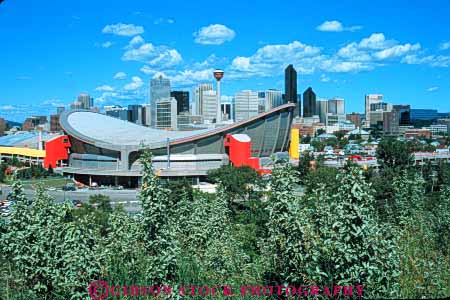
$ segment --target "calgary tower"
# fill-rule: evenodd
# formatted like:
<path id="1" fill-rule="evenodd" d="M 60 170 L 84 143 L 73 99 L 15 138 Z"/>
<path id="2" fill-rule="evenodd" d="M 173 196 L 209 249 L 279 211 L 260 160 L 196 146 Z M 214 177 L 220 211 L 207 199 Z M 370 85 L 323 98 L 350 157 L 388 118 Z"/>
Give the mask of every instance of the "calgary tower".
<path id="1" fill-rule="evenodd" d="M 222 120 L 221 104 L 220 82 L 224 75 L 224 71 L 219 69 L 216 69 L 213 73 L 215 78 L 217 82 L 216 92 L 217 102 L 217 109 L 216 124 L 219 123 L 221 123 Z"/>

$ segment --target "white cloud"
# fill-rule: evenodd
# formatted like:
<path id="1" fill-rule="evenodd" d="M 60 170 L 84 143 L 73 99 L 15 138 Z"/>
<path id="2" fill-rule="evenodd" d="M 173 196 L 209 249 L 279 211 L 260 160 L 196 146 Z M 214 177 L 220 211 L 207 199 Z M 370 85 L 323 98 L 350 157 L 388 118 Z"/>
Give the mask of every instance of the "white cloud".
<path id="1" fill-rule="evenodd" d="M 343 58 L 350 59 L 353 61 L 369 61 L 372 59 L 370 55 L 367 52 L 360 50 L 357 43 L 353 42 L 345 46 L 338 50 L 337 55 Z"/>
<path id="2" fill-rule="evenodd" d="M 437 55 L 420 56 L 416 54 L 412 54 L 404 57 L 401 62 L 403 63 L 410 64 L 426 64 L 432 67 L 449 67 L 450 65 L 450 56 Z"/>
<path id="3" fill-rule="evenodd" d="M 325 82 L 329 82 L 331 81 L 330 77 L 326 76 L 328 75 L 322 74 L 320 77 L 320 81 Z"/>
<path id="4" fill-rule="evenodd" d="M 211 67 L 216 67 L 222 65 L 226 63 L 226 59 L 217 57 L 215 54 L 211 54 L 204 60 L 200 62 L 196 62 L 192 64 L 192 68 L 197 70 L 199 69 L 203 69 Z"/>
<path id="5" fill-rule="evenodd" d="M 171 18 L 165 18 L 161 17 L 157 19 L 154 22 L 155 25 L 162 24 L 174 24 L 175 22 L 175 20 Z"/>
<path id="6" fill-rule="evenodd" d="M 359 44 L 359 48 L 364 48 L 376 50 L 384 49 L 390 47 L 394 46 L 396 44 L 396 40 L 386 40 L 386 39 L 383 33 L 373 33 L 372 35 L 367 38 L 362 39 Z"/>
<path id="7" fill-rule="evenodd" d="M 127 77 L 126 73 L 122 72 L 118 72 L 114 75 L 113 79 L 122 80 L 126 78 Z"/>
<path id="8" fill-rule="evenodd" d="M 445 50 L 450 49 L 450 41 L 445 42 L 441 43 L 439 49 L 441 50 Z"/>
<path id="9" fill-rule="evenodd" d="M 136 47 L 145 43 L 144 39 L 139 35 L 134 37 L 130 40 L 130 41 L 127 47 L 125 47 L 125 49 L 129 49 L 136 48 Z"/>
<path id="10" fill-rule="evenodd" d="M 355 72 L 366 70 L 371 70 L 375 67 L 371 64 L 363 62 L 345 61 L 341 61 L 333 59 L 328 59 L 330 60 L 326 60 L 322 61 L 319 67 L 324 71 L 340 73 Z"/>
<path id="11" fill-rule="evenodd" d="M 298 71 L 302 73 L 313 73 L 319 61 L 323 59 L 320 48 L 304 44 L 298 41 L 294 41 L 288 44 L 267 45 L 258 49 L 254 55 L 248 57 L 240 56 L 233 59 L 230 68 L 232 72 L 227 77 L 234 78 L 256 76 L 272 76 L 279 73 L 284 70 L 285 66 L 291 63 L 295 65 Z"/>
<path id="12" fill-rule="evenodd" d="M 114 91 L 115 89 L 109 85 L 100 85 L 102 86 L 97 86 L 99 87 L 95 88 L 95 91 L 110 92 Z"/>
<path id="13" fill-rule="evenodd" d="M 141 26 L 137 26 L 133 24 L 129 24 L 117 23 L 119 24 L 115 24 L 107 25 L 103 28 L 102 33 L 111 34 L 122 36 L 132 36 L 144 33 L 144 28 Z"/>
<path id="14" fill-rule="evenodd" d="M 433 92 L 439 90 L 439 87 L 435 86 L 431 87 L 426 90 L 429 92 Z"/>
<path id="15" fill-rule="evenodd" d="M 178 72 L 175 76 L 172 76 L 168 78 L 176 85 L 190 85 L 204 81 L 212 80 L 213 78 L 213 69 L 206 69 L 204 70 L 186 70 Z"/>
<path id="16" fill-rule="evenodd" d="M 50 106 L 55 107 L 62 106 L 66 105 L 60 100 L 62 99 L 49 99 L 47 100 L 46 100 L 40 103 L 41 105 L 46 106 Z"/>
<path id="17" fill-rule="evenodd" d="M 344 27 L 342 23 L 338 21 L 334 20 L 330 21 L 326 21 L 324 22 L 320 25 L 315 28 L 319 31 L 330 32 L 354 31 L 362 29 L 362 26 L 356 26 Z"/>
<path id="18" fill-rule="evenodd" d="M 419 43 L 412 45 L 408 43 L 407 44 L 401 45 L 397 45 L 377 52 L 373 54 L 375 58 L 380 59 L 386 59 L 394 57 L 399 57 L 404 55 L 408 53 L 409 52 L 415 51 L 420 49 L 421 47 Z"/>
<path id="19" fill-rule="evenodd" d="M 238 70 L 245 71 L 249 71 L 250 69 L 250 57 L 236 57 L 232 62 L 232 68 Z"/>
<path id="20" fill-rule="evenodd" d="M 153 69 L 147 65 L 144 65 L 144 66 L 140 68 L 140 71 L 147 75 L 152 75 L 157 73 L 158 71 L 154 69 Z"/>
<path id="21" fill-rule="evenodd" d="M 274 76 L 282 74 L 284 67 L 289 64 L 294 64 L 297 71 L 303 74 L 310 74 L 318 72 L 331 72 L 341 73 L 367 71 L 386 64 L 388 59 L 392 62 L 395 61 L 399 62 L 407 56 L 417 53 L 422 48 L 419 43 L 409 43 L 401 44 L 395 40 L 388 39 L 381 33 L 375 33 L 356 42 L 345 45 L 336 52 L 327 51 L 317 46 L 304 44 L 299 41 L 294 41 L 288 44 L 268 45 L 261 47 L 252 56 L 238 56 L 233 59 L 227 71 L 227 78 L 235 79 L 242 78 L 247 78 L 252 76 L 267 77 Z M 436 57 L 434 63 L 442 65 L 448 63 L 443 57 L 439 58 Z M 323 80 L 327 79 L 323 76 Z"/>
<path id="22" fill-rule="evenodd" d="M 108 41 L 107 41 L 101 44 L 102 49 L 103 48 L 108 48 L 112 46 L 113 44 L 112 42 Z"/>
<path id="23" fill-rule="evenodd" d="M 15 110 L 16 108 L 15 106 L 11 105 L 4 105 L 0 107 L 0 110 Z"/>
<path id="24" fill-rule="evenodd" d="M 103 103 L 102 104 L 115 98 L 119 96 L 119 93 L 115 92 L 103 92 L 101 96 L 96 98 L 95 97 L 95 102 L 99 103 Z"/>
<path id="25" fill-rule="evenodd" d="M 383 33 L 375 33 L 367 37 L 362 39 L 359 43 L 355 42 L 350 43 L 339 49 L 337 53 L 337 56 L 343 59 L 353 62 L 364 62 L 367 64 L 372 64 L 372 68 L 375 61 L 380 61 L 394 58 L 403 57 L 408 54 L 412 53 L 421 49 L 421 45 L 418 43 L 414 44 L 408 43 L 404 44 L 400 44 L 395 40 L 387 40 Z"/>
<path id="26" fill-rule="evenodd" d="M 172 49 L 166 46 L 156 46 L 150 43 L 146 43 L 142 38 L 136 38 L 137 39 L 132 39 L 127 47 L 127 51 L 122 55 L 122 60 L 127 61 L 138 61 L 143 62 L 147 64 L 156 68 L 162 69 L 177 65 L 182 61 L 181 55 L 176 49 Z"/>
<path id="27" fill-rule="evenodd" d="M 224 43 L 224 42 L 233 40 L 235 36 L 235 31 L 231 29 L 224 25 L 218 24 L 213 24 L 208 26 L 202 27 L 199 31 L 194 33 L 195 41 L 196 43 L 206 45 L 219 45 Z"/>
<path id="28" fill-rule="evenodd" d="M 143 86 L 143 82 L 141 78 L 137 76 L 133 76 L 132 79 L 132 81 L 124 86 L 123 89 L 127 91 L 132 91 L 137 89 Z"/>

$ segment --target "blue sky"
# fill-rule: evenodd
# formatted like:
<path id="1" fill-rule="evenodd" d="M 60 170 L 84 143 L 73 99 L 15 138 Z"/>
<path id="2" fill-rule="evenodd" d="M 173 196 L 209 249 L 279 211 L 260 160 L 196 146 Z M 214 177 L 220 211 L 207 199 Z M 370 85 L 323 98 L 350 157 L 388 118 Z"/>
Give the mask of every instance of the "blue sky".
<path id="1" fill-rule="evenodd" d="M 28 115 L 53 113 L 58 105 L 71 103 L 80 92 L 87 92 L 94 97 L 97 106 L 148 102 L 149 79 L 161 73 L 171 79 L 173 88 L 190 89 L 199 82 L 212 82 L 212 70 L 217 67 L 226 70 L 222 86 L 223 94 L 231 95 L 242 89 L 264 90 L 270 88 L 284 89 L 283 70 L 288 63 L 293 63 L 299 74 L 299 92 L 312 85 L 319 98 L 344 97 L 347 111 L 363 111 L 365 93 L 383 93 L 387 101 L 398 104 L 410 104 L 416 108 L 436 108 L 447 113 L 450 109 L 450 0 L 358 1 L 343 0 L 339 1 L 222 1 L 219 6 L 210 1 L 19 1 L 5 0 L 0 6 L 0 117 L 22 122 Z"/>

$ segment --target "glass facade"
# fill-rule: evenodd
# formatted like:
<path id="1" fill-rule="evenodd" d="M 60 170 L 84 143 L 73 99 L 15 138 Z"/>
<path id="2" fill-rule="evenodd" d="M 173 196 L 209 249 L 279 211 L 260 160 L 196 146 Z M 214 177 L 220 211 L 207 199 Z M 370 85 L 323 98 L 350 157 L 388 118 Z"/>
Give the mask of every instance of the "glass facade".
<path id="1" fill-rule="evenodd" d="M 170 97 L 170 80 L 161 76 L 158 77 L 151 80 L 150 85 L 151 110 L 151 124 L 153 127 L 156 126 L 156 104 L 158 100 L 171 98 Z"/>
<path id="2" fill-rule="evenodd" d="M 177 103 L 177 114 L 179 114 L 185 112 L 189 112 L 189 92 L 187 91 L 173 91 L 169 94 L 176 99 Z"/>
<path id="3" fill-rule="evenodd" d="M 311 87 L 309 87 L 303 94 L 303 117 L 311 117 L 316 114 L 315 110 L 316 106 L 316 95 Z"/>
<path id="4" fill-rule="evenodd" d="M 439 117 L 437 110 L 433 109 L 411 109 L 411 111 L 410 115 L 411 121 L 418 120 L 429 120 L 438 119 Z"/>

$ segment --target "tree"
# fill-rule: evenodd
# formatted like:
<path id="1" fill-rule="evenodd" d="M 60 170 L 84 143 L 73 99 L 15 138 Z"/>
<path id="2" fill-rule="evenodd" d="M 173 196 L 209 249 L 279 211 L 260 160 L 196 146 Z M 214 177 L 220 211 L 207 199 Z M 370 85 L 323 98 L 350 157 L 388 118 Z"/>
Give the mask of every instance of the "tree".
<path id="1" fill-rule="evenodd" d="M 142 208 L 142 239 L 147 242 L 144 244 L 147 254 L 151 259 L 149 266 L 147 277 L 151 282 L 162 284 L 175 279 L 176 269 L 176 257 L 179 250 L 175 238 L 175 232 L 169 221 L 174 219 L 170 217 L 175 213 L 170 205 L 169 198 L 170 191 L 162 187 L 157 175 L 153 174 L 151 152 L 145 150 L 140 157 L 140 162 L 142 165 L 142 186 L 139 196 Z"/>
<path id="2" fill-rule="evenodd" d="M 70 215 L 71 208 L 67 203 L 63 205 L 54 204 L 52 200 L 44 191 L 42 187 L 38 187 L 34 202 L 25 201 L 20 186 L 20 182 L 15 182 L 13 193 L 15 200 L 6 233 L 1 236 L 0 244 L 7 257 L 11 257 L 10 268 L 17 272 L 18 278 L 15 278 L 15 284 L 19 286 L 16 291 L 29 290 L 34 294 L 32 298 L 43 299 L 52 294 L 65 295 L 65 299 L 79 299 L 87 297 L 86 285 L 100 275 L 100 264 L 98 260 L 100 250 L 97 246 L 96 239 L 98 235 L 86 219 L 82 222 L 72 222 Z"/>
<path id="3" fill-rule="evenodd" d="M 322 166 L 318 165 L 314 170 L 310 170 L 307 174 L 303 181 L 305 185 L 305 191 L 307 194 L 311 193 L 318 188 L 322 186 L 326 186 L 331 190 L 335 190 L 338 185 L 338 182 L 336 178 L 338 171 L 336 168 Z"/>
<path id="4" fill-rule="evenodd" d="M 227 165 L 217 169 L 208 171 L 208 178 L 215 183 L 220 183 L 222 186 L 227 196 L 232 202 L 236 200 L 248 200 L 257 189 L 261 186 L 262 182 L 260 177 L 257 172 L 253 169 L 247 166 L 233 167 L 235 166 Z"/>
<path id="5" fill-rule="evenodd" d="M 407 143 L 399 141 L 395 139 L 391 138 L 382 139 L 378 146 L 377 151 L 377 157 L 382 169 L 383 168 L 405 168 L 411 166 L 413 163 L 413 158 L 411 149 Z"/>
<path id="6" fill-rule="evenodd" d="M 89 219 L 91 223 L 97 225 L 95 226 L 99 228 L 101 236 L 106 236 L 109 226 L 109 218 L 113 211 L 110 201 L 110 197 L 103 195 L 100 194 L 96 195 L 91 195 L 87 203 L 83 203 L 81 207 L 73 211 L 73 214 L 76 220 L 80 220 Z M 118 209 L 122 209 L 120 206 Z"/>
<path id="7" fill-rule="evenodd" d="M 189 201 L 193 201 L 193 189 L 191 184 L 185 179 L 184 179 L 180 181 L 170 181 L 167 183 L 166 188 L 170 191 L 169 198 L 169 202 L 173 204 L 177 202 L 185 193 L 189 200 Z"/>
<path id="8" fill-rule="evenodd" d="M 306 135 L 306 136 L 301 137 L 301 143 L 303 144 L 307 144 L 311 142 L 311 137 L 310 135 Z"/>
<path id="9" fill-rule="evenodd" d="M 6 178 L 6 172 L 5 174 L 7 167 L 8 166 L 4 163 L 0 161 L 0 182 L 4 182 Z"/>
<path id="10" fill-rule="evenodd" d="M 47 171 L 50 176 L 53 176 L 54 175 L 54 171 L 52 165 L 50 164 Z"/>
<path id="11" fill-rule="evenodd" d="M 300 180 L 303 184 L 306 177 L 309 172 L 311 167 L 311 163 L 314 159 L 314 156 L 307 151 L 302 153 L 304 154 L 300 156 L 298 167 L 298 172 L 300 179 Z"/>
<path id="12" fill-rule="evenodd" d="M 425 194 L 424 185 L 425 183 L 422 177 L 415 171 L 409 172 L 405 170 L 394 178 L 393 183 L 393 196 L 392 201 L 387 203 L 388 206 L 387 213 L 391 217 L 391 221 L 394 225 L 398 224 L 402 225 L 408 222 L 408 220 L 419 212 L 423 212 L 425 205 Z"/>
<path id="13" fill-rule="evenodd" d="M 450 185 L 448 185 L 444 187 L 443 186 L 440 196 L 439 202 L 436 206 L 432 211 L 434 216 L 433 229 L 436 235 L 437 248 L 445 255 L 450 255 Z"/>
<path id="14" fill-rule="evenodd" d="M 387 227 L 378 222 L 374 208 L 374 199 L 370 185 L 364 179 L 363 171 L 356 167 L 350 167 L 338 176 L 339 187 L 336 191 L 320 188 L 312 195 L 312 202 L 316 205 L 311 209 L 303 208 L 302 216 L 307 219 L 308 229 L 303 237 L 305 246 L 298 249 L 299 256 L 303 257 L 299 273 L 304 274 L 306 282 L 320 282 L 325 285 L 331 284 L 347 285 L 357 282 L 364 285 L 365 297 L 391 297 L 398 294 L 398 285 L 397 280 L 399 259 L 395 244 L 395 238 L 390 234 Z"/>
<path id="15" fill-rule="evenodd" d="M 298 180 L 298 175 L 295 169 L 291 165 L 283 166 L 276 165 L 273 170 L 270 188 L 271 192 L 267 207 L 269 216 L 267 224 L 268 232 L 264 256 L 267 256 L 270 263 L 270 267 L 266 276 L 266 281 L 282 283 L 287 282 L 294 284 L 303 282 L 296 276 L 300 275 L 298 271 L 303 261 L 296 259 L 294 253 L 298 253 L 298 249 L 302 247 L 303 241 L 304 230 L 301 223 L 305 219 L 299 218 L 298 211 L 299 205 L 294 194 L 294 187 Z"/>
<path id="16" fill-rule="evenodd" d="M 313 282 L 326 286 L 363 284 L 365 297 L 390 297 L 398 295 L 398 256 L 394 237 L 388 233 L 387 228 L 378 222 L 373 206 L 374 200 L 370 186 L 365 180 L 361 168 L 350 167 L 343 173 L 338 175 L 339 186 L 337 191 L 329 190 L 322 185 L 309 195 L 312 199 L 297 198 L 293 195 L 292 186 L 295 181 L 294 173 L 288 169 L 274 171 L 272 186 L 272 196 L 269 203 L 270 216 L 268 224 L 269 228 L 269 243 L 272 255 L 272 267 L 278 282 L 286 282 L 297 285 L 307 285 Z M 305 205 L 306 200 L 314 205 Z"/>
<path id="17" fill-rule="evenodd" d="M 317 136 L 318 136 L 327 132 L 324 130 L 326 129 L 320 128 L 318 130 L 317 128 L 316 135 Z"/>

